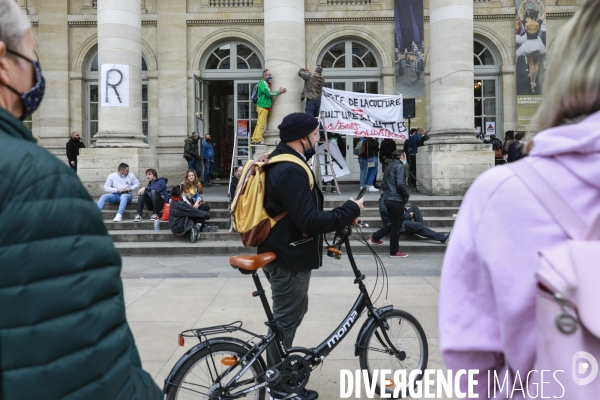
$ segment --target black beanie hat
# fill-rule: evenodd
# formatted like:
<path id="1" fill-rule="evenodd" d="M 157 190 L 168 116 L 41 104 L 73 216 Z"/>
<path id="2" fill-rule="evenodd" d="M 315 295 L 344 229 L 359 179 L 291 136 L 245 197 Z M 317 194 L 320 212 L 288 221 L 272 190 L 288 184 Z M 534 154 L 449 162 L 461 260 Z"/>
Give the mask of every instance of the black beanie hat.
<path id="1" fill-rule="evenodd" d="M 311 115 L 306 113 L 293 113 L 286 116 L 278 127 L 280 131 L 280 138 L 282 142 L 286 143 L 306 137 L 308 135 L 318 127 L 318 119 Z"/>

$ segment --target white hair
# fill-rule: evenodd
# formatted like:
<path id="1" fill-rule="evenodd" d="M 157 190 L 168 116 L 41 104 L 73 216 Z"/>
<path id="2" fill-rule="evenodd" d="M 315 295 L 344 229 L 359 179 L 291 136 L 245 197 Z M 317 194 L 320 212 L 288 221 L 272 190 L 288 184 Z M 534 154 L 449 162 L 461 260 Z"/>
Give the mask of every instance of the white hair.
<path id="1" fill-rule="evenodd" d="M 15 50 L 19 49 L 20 45 L 31 25 L 28 18 L 18 5 L 15 0 L 0 0 L 0 41 L 4 42 L 8 49 Z"/>

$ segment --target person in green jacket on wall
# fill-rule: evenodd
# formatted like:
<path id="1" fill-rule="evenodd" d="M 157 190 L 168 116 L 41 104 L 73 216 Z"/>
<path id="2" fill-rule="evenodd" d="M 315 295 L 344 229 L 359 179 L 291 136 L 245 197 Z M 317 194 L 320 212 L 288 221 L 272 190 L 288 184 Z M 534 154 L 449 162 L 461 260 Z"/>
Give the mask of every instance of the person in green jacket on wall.
<path id="1" fill-rule="evenodd" d="M 263 79 L 259 82 L 257 91 L 258 99 L 256 106 L 258 118 L 252 137 L 252 144 L 263 144 L 263 132 L 266 125 L 267 118 L 272 106 L 272 102 L 271 98 L 287 92 L 286 88 L 281 87 L 276 91 L 271 91 L 271 83 L 273 76 L 271 72 L 266 68 L 263 72 Z"/>
<path id="2" fill-rule="evenodd" d="M 73 170 L 36 143 L 36 139 L 21 121 L 34 112 L 41 103 L 45 89 L 45 82 L 34 51 L 35 43 L 29 20 L 14 0 L 0 0 L 0 169 L 2 176 L 0 186 L 0 399 L 160 400 L 164 397 L 150 375 L 143 370 L 133 336 L 126 319 L 121 273 L 121 259 L 108 234 L 99 211 Z"/>

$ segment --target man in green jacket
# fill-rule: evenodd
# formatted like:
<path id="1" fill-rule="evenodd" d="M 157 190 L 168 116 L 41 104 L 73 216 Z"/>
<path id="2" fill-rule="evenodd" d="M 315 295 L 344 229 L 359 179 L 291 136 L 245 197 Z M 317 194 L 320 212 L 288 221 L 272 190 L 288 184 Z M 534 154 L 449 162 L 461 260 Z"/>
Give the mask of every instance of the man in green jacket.
<path id="1" fill-rule="evenodd" d="M 0 398 L 6 400 L 21 399 L 160 400 L 163 396 L 149 374 L 143 371 L 132 333 L 126 319 L 121 277 L 121 259 L 108 234 L 100 213 L 74 172 L 69 167 L 36 143 L 35 139 L 21 121 L 34 112 L 42 101 L 45 89 L 44 79 L 34 53 L 35 43 L 29 20 L 14 0 L 0 0 L 0 169 L 2 176 L 0 183 L 0 314 Z"/>
<path id="2" fill-rule="evenodd" d="M 258 118 L 252 137 L 252 144 L 263 144 L 263 133 L 266 123 L 268 114 L 272 106 L 272 102 L 271 98 L 287 92 L 287 88 L 280 87 L 278 91 L 271 91 L 271 83 L 273 76 L 271 72 L 266 68 L 263 72 L 263 79 L 259 82 L 257 91 L 258 99 L 256 106 Z"/>

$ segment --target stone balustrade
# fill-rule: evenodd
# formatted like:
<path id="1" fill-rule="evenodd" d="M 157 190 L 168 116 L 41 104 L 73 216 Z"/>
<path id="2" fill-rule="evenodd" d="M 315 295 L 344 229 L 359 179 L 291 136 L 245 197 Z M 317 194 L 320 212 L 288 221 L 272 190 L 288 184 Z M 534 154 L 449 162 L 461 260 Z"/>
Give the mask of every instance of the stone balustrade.
<path id="1" fill-rule="evenodd" d="M 371 4 L 371 0 L 327 0 L 327 4 L 330 5 L 367 5 Z"/>
<path id="2" fill-rule="evenodd" d="M 239 7 L 252 6 L 254 1 L 250 0 L 210 0 L 210 6 L 213 7 Z"/>

